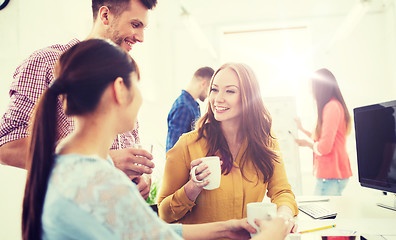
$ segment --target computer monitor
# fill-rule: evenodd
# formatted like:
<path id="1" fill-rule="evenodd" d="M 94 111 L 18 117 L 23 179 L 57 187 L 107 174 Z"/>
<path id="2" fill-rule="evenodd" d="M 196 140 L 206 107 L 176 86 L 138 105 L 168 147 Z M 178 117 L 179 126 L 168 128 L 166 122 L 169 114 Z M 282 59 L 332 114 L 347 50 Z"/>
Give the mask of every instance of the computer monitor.
<path id="1" fill-rule="evenodd" d="M 396 100 L 387 102 L 354 108 L 354 113 L 355 131 L 358 169 L 359 181 L 362 186 L 376 189 L 388 192 L 396 193 L 396 119 Z"/>

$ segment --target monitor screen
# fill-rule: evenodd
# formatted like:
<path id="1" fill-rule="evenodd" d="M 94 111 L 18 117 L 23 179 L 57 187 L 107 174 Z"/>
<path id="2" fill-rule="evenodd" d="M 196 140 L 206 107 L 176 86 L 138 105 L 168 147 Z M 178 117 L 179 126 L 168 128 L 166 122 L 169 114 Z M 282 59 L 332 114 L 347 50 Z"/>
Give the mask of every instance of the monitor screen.
<path id="1" fill-rule="evenodd" d="M 357 154 L 359 181 L 362 186 L 376 189 L 384 191 L 396 193 L 396 126 L 395 122 L 396 114 L 396 101 L 387 102 L 355 108 L 354 113 L 355 131 Z"/>

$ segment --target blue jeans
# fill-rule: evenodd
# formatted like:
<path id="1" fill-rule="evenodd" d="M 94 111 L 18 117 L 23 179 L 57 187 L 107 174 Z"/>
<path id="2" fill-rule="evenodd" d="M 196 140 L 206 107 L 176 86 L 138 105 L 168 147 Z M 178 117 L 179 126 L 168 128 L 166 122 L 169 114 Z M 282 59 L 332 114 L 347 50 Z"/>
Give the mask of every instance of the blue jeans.
<path id="1" fill-rule="evenodd" d="M 343 191 L 347 184 L 349 180 L 350 179 L 322 179 L 318 178 L 317 181 L 314 194 L 317 195 L 337 196 L 341 196 Z"/>

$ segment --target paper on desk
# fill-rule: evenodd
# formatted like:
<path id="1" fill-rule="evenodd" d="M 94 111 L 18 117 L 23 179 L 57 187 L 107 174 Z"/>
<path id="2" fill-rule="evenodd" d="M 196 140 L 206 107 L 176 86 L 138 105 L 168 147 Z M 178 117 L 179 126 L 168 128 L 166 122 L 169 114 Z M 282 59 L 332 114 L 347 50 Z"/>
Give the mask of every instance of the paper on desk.
<path id="1" fill-rule="evenodd" d="M 337 220 L 338 224 L 337 227 L 340 226 L 340 228 L 347 229 L 351 229 L 356 230 L 359 234 L 380 235 L 386 236 L 387 235 L 392 236 L 396 235 L 396 219 L 390 219 L 392 218 L 387 219 L 365 218 L 357 218 L 355 219 L 341 219 Z"/>
<path id="2" fill-rule="evenodd" d="M 327 226 L 336 225 L 336 227 L 325 229 L 320 230 L 306 233 L 302 233 L 302 235 L 354 235 L 356 232 L 356 230 L 352 228 L 345 228 L 342 223 L 341 226 L 339 222 L 337 219 L 326 219 L 322 220 L 306 220 L 298 221 L 298 232 L 314 229 Z"/>
<path id="3" fill-rule="evenodd" d="M 334 228 L 325 229 L 321 230 L 307 233 L 300 234 L 303 236 L 316 235 L 356 235 L 354 234 L 362 235 L 366 234 L 371 235 L 377 235 L 386 236 L 390 239 L 395 240 L 393 236 L 396 236 L 396 219 L 376 219 L 372 218 L 340 219 L 336 219 L 314 220 L 302 220 L 298 221 L 298 232 L 312 229 L 331 225 L 335 224 L 337 226 Z M 303 237 L 302 240 L 310 238 Z"/>

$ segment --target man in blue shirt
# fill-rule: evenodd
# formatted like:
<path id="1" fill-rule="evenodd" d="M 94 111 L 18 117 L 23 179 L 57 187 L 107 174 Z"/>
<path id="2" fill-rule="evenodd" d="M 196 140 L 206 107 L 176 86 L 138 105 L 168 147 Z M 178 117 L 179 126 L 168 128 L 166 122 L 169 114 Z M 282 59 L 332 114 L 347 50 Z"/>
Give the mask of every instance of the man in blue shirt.
<path id="1" fill-rule="evenodd" d="M 182 90 L 181 95 L 177 98 L 173 104 L 168 116 L 167 120 L 168 124 L 168 130 L 166 146 L 166 152 L 172 148 L 182 134 L 190 131 L 193 129 L 195 121 L 200 117 L 200 108 L 197 99 L 204 101 L 207 97 L 208 93 L 208 89 L 211 78 L 214 73 L 213 69 L 209 67 L 202 67 L 197 70 L 194 74 L 189 86 L 186 90 Z"/>

